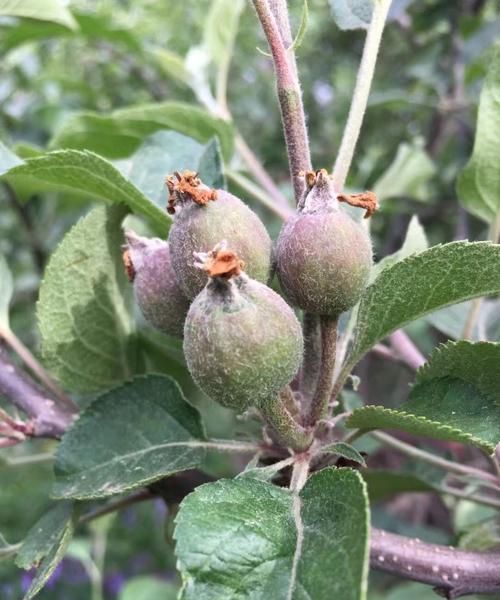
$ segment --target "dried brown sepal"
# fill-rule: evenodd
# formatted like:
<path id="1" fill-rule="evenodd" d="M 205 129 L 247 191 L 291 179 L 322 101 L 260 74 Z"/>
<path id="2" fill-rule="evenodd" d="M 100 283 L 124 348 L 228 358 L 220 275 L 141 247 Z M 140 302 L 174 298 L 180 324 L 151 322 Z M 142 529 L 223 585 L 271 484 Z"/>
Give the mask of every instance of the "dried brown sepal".
<path id="1" fill-rule="evenodd" d="M 167 208 L 168 214 L 175 214 L 175 208 L 180 200 L 190 200 L 201 206 L 206 204 L 210 201 L 214 201 L 217 197 L 217 193 L 215 189 L 211 189 L 204 185 L 196 172 L 186 170 L 181 173 L 175 172 L 171 175 L 167 176 L 165 182 L 167 186 L 169 193 Z"/>
<path id="2" fill-rule="evenodd" d="M 319 176 L 328 177 L 328 173 L 326 169 L 322 168 L 322 169 L 306 171 L 300 174 L 304 177 L 307 189 L 308 190 L 312 189 L 317 182 Z"/>
<path id="3" fill-rule="evenodd" d="M 222 248 L 217 247 L 210 252 L 203 254 L 202 261 L 200 267 L 211 277 L 220 277 L 227 279 L 240 275 L 245 266 L 244 262 L 239 258 L 235 252 Z"/>
<path id="4" fill-rule="evenodd" d="M 134 281 L 136 273 L 132 260 L 130 250 L 125 246 L 123 247 L 122 258 L 125 272 L 129 281 L 132 282 Z"/>
<path id="5" fill-rule="evenodd" d="M 341 202 L 345 202 L 353 206 L 365 209 L 366 211 L 364 218 L 368 218 L 372 216 L 379 207 L 378 201 L 375 193 L 371 191 L 366 191 L 358 194 L 338 194 L 337 199 Z"/>

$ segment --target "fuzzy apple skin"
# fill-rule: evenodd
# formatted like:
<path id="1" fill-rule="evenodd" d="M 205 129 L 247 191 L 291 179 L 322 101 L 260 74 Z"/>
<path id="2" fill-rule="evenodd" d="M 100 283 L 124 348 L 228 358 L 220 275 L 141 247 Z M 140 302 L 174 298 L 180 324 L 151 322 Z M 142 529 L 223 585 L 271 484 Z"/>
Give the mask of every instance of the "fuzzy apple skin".
<path id="1" fill-rule="evenodd" d="M 185 203 L 175 217 L 169 236 L 173 268 L 179 284 L 187 297 L 193 299 L 206 285 L 206 275 L 194 266 L 193 252 L 208 252 L 222 239 L 227 240 L 229 245 L 245 263 L 245 269 L 250 278 L 263 282 L 268 282 L 270 268 L 272 244 L 266 229 L 257 215 L 235 196 L 223 190 L 217 190 L 216 200 L 201 206 L 193 202 Z"/>
<path id="2" fill-rule="evenodd" d="M 270 398 L 274 399 L 281 388 L 290 382 L 298 370 L 303 350 L 301 327 L 293 311 L 280 296 L 265 285 L 244 276 L 229 281 L 211 280 L 191 305 L 185 324 L 184 337 L 184 351 L 189 370 L 198 386 L 211 398 L 224 406 L 241 411 L 251 406 L 257 406 Z"/>
<path id="3" fill-rule="evenodd" d="M 276 256 L 278 277 L 284 293 L 291 303 L 305 311 L 321 315 L 336 317 L 356 304 L 367 284 L 372 263 L 372 249 L 370 240 L 366 230 L 339 207 L 331 205 L 314 212 L 302 212 L 288 220 L 282 229 L 277 244 Z"/>
<path id="4" fill-rule="evenodd" d="M 134 295 L 144 317 L 149 324 L 165 334 L 180 338 L 183 337 L 184 323 L 190 304 L 179 285 L 175 276 L 171 261 L 170 249 L 168 243 L 157 238 L 150 239 L 139 236 L 129 231 L 126 235 L 131 263 L 134 273 L 133 277 Z"/>

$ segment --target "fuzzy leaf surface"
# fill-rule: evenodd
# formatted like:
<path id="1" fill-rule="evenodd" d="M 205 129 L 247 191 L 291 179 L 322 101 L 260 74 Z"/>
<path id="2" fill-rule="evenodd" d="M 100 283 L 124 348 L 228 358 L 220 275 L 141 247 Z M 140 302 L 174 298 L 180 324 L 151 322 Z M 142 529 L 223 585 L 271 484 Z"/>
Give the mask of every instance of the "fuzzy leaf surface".
<path id="1" fill-rule="evenodd" d="M 205 452 L 203 447 L 204 433 L 198 411 L 186 401 L 179 387 L 173 379 L 158 374 L 145 377 L 140 377 L 96 399 L 81 415 L 75 424 L 63 437 L 57 451 L 55 464 L 56 480 L 53 491 L 54 497 L 83 499 L 108 496 L 147 485 L 165 476 L 201 465 Z"/>
<path id="2" fill-rule="evenodd" d="M 181 600 L 199 599 L 210 600 L 233 597 L 242 600 L 330 600 L 337 597 L 346 600 L 364 600 L 366 592 L 368 533 L 369 519 L 365 488 L 359 473 L 347 469 L 326 469 L 311 476 L 299 495 L 257 479 L 247 478 L 220 481 L 199 487 L 182 502 L 176 521 L 176 552 L 184 583 Z"/>
<path id="3" fill-rule="evenodd" d="M 109 204 L 115 204 L 122 203 L 135 213 L 148 219 L 159 234 L 165 236 L 168 231 L 171 221 L 164 210 L 150 200 L 118 171 L 112 164 L 103 158 L 91 152 L 74 150 L 62 150 L 47 153 L 39 157 L 28 159 L 22 164 L 15 166 L 3 175 L 14 183 L 19 182 L 23 184 L 30 182 L 38 187 L 39 191 L 49 190 L 62 191 L 69 191 L 75 194 L 103 201 Z"/>
<path id="4" fill-rule="evenodd" d="M 378 406 L 368 406 L 356 410 L 347 422 L 348 426 L 366 429 L 395 429 L 443 440 L 456 441 L 475 445 L 487 452 L 492 453 L 500 439 L 500 383 L 498 379 L 498 366 L 500 362 L 500 344 L 483 342 L 473 343 L 465 341 L 449 343 L 434 351 L 429 360 L 417 373 L 416 382 L 407 401 L 399 409 L 390 409 Z"/>
<path id="5" fill-rule="evenodd" d="M 500 292 L 500 245 L 483 242 L 470 243 L 461 241 L 433 247 L 425 251 L 407 258 L 382 271 L 372 284 L 364 292 L 359 306 L 354 340 L 345 371 L 350 370 L 373 345 L 406 324 L 438 309 L 472 298 Z"/>
<path id="6" fill-rule="evenodd" d="M 123 217 L 123 207 L 106 207 L 100 206 L 95 208 L 69 231 L 49 261 L 40 290 L 37 314 L 41 337 L 42 354 L 47 366 L 63 387 L 74 392 L 91 393 L 114 387 L 129 377 L 130 373 L 128 350 L 132 325 L 121 290 L 125 284 L 123 269 L 119 255 L 123 237 L 120 224 Z"/>
<path id="7" fill-rule="evenodd" d="M 17 554 L 16 563 L 19 567 L 28 570 L 35 566 L 38 569 L 36 575 L 24 597 L 24 600 L 30 600 L 41 590 L 59 563 L 63 558 L 74 531 L 73 514 L 73 504 L 69 502 L 58 502 L 55 506 L 42 516 L 29 532 Z"/>

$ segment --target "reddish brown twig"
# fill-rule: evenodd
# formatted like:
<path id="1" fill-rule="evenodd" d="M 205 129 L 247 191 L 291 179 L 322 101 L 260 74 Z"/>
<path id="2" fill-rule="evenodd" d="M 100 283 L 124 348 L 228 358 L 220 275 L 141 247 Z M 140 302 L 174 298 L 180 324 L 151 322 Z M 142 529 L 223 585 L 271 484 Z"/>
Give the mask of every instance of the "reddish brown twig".
<path id="1" fill-rule="evenodd" d="M 61 437 L 72 422 L 75 414 L 55 402 L 48 392 L 44 391 L 25 373 L 18 368 L 10 359 L 4 349 L 0 347 L 0 394 L 30 417 L 29 421 L 20 425 L 21 431 L 25 436 L 57 438 Z"/>

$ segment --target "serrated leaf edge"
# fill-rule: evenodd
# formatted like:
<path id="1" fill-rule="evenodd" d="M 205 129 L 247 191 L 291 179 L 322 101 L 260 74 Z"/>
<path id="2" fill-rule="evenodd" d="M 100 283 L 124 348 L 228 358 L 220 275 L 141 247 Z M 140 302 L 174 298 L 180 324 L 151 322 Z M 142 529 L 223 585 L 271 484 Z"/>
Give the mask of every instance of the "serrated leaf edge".
<path id="1" fill-rule="evenodd" d="M 395 409 L 391 409 L 380 405 L 369 405 L 355 410 L 352 414 L 346 421 L 346 426 L 353 428 L 359 427 L 357 425 L 353 425 L 352 421 L 356 415 L 361 413 L 366 414 L 374 413 L 379 414 L 383 413 L 409 420 L 415 420 L 422 424 L 426 424 L 431 425 L 442 431 L 461 439 L 465 440 L 489 453 L 494 452 L 495 446 L 471 434 L 444 424 L 438 421 L 434 421 L 425 417 L 404 411 Z M 373 427 L 372 429 L 397 429 L 397 427 Z"/>
<path id="2" fill-rule="evenodd" d="M 457 349 L 460 347 L 469 348 L 494 347 L 500 349 L 500 342 L 480 341 L 473 341 L 462 339 L 464 340 L 451 340 L 442 343 L 435 347 L 425 363 L 417 371 L 415 377 L 415 384 L 417 384 L 439 378 L 440 377 L 428 376 L 429 371 L 432 371 L 434 361 L 439 360 L 444 353 L 451 349 Z M 460 378 L 458 375 L 456 378 Z"/>
<path id="3" fill-rule="evenodd" d="M 469 242 L 468 240 L 460 240 L 443 244 L 437 244 L 421 252 L 415 253 L 393 264 L 382 270 L 376 278 L 365 290 L 358 305 L 358 316 L 362 313 L 363 303 L 368 296 L 371 290 L 382 278 L 386 278 L 395 269 L 406 269 L 407 265 L 421 258 L 423 254 L 428 254 L 442 248 L 455 246 L 470 247 L 472 246 L 477 247 L 482 246 L 496 248 L 500 249 L 500 244 L 495 244 L 490 241 Z M 378 336 L 375 342 L 386 337 L 395 331 L 404 327 L 405 325 L 440 309 L 475 298 L 497 293 L 499 288 L 495 287 L 480 293 L 461 297 L 460 300 L 454 300 L 450 302 L 420 313 L 417 317 L 411 318 L 399 324 L 394 328 L 384 333 L 382 337 Z M 351 350 L 345 364 L 342 372 L 347 373 L 351 371 L 353 366 L 369 351 L 369 348 L 364 349 L 360 354 L 358 346 L 359 338 L 357 332 L 359 329 L 357 325 L 363 321 L 357 320 L 355 324 L 355 333 Z"/>
<path id="4" fill-rule="evenodd" d="M 63 149 L 61 150 L 54 150 L 39 156 L 27 159 L 22 163 L 13 167 L 2 175 L 15 175 L 20 171 L 23 175 L 23 169 L 35 165 L 35 168 L 39 165 L 54 157 L 65 156 L 84 158 L 88 158 L 106 163 L 107 167 L 113 170 L 120 184 L 132 188 L 135 194 L 141 197 L 145 203 L 146 210 L 139 210 L 135 202 L 132 203 L 107 199 L 107 204 L 122 204 L 126 206 L 135 213 L 148 217 L 158 226 L 161 224 L 168 227 L 171 223 L 171 219 L 168 214 L 159 207 L 146 196 L 131 181 L 124 177 L 110 161 L 100 155 L 88 150 Z M 50 165 L 51 169 L 67 167 L 88 172 L 88 170 L 76 164 L 58 166 Z M 106 184 L 115 189 L 121 195 L 126 194 L 122 188 L 106 178 Z M 57 184 L 62 188 L 72 189 L 74 188 L 66 183 Z M 97 198 L 96 194 L 88 192 L 89 197 Z M 29 174 L 28 176 L 36 178 L 36 174 Z"/>

